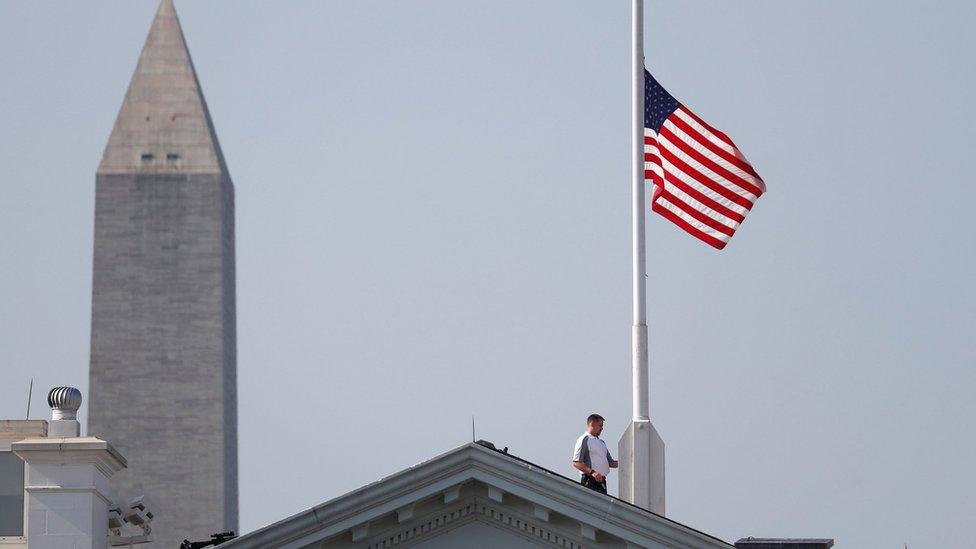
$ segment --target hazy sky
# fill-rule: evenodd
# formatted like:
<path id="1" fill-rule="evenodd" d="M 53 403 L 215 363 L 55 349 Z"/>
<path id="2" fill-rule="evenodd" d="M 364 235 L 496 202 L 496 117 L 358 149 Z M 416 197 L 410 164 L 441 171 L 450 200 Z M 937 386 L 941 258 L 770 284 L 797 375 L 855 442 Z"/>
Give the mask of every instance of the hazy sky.
<path id="1" fill-rule="evenodd" d="M 630 415 L 629 1 L 190 1 L 176 3 L 236 188 L 241 527 L 248 532 L 469 441 L 472 413 L 480 436 L 567 476 L 573 443 L 591 410 L 608 417 L 605 438 L 614 449 Z M 971 545 L 976 489 L 976 341 L 976 269 L 970 216 L 976 197 L 970 150 L 976 142 L 974 2 L 724 1 L 648 2 L 646 52 L 651 71 L 673 95 L 732 136 L 769 187 L 726 251 L 716 252 L 654 214 L 647 219 L 652 416 L 667 445 L 668 516 L 729 541 L 748 535 L 834 537 L 838 548 L 945 548 Z M 33 417 L 47 415 L 43 396 L 52 385 L 74 384 L 87 395 L 94 174 L 156 7 L 152 0 L 0 2 L 0 418 L 23 418 L 29 378 L 35 376 Z"/>

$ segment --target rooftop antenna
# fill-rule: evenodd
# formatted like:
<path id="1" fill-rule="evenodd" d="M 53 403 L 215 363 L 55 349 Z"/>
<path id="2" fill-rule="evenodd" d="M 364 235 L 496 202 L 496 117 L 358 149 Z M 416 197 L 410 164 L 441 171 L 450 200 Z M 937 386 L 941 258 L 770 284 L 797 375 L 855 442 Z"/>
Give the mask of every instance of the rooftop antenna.
<path id="1" fill-rule="evenodd" d="M 33 376 L 30 381 L 28 400 L 27 407 L 26 419 L 28 419 L 29 421 L 30 407 L 32 395 L 33 379 Z"/>
<path id="2" fill-rule="evenodd" d="M 472 423 L 471 422 L 472 430 L 472 442 L 476 442 L 475 425 L 475 417 L 473 413 L 471 417 Z"/>

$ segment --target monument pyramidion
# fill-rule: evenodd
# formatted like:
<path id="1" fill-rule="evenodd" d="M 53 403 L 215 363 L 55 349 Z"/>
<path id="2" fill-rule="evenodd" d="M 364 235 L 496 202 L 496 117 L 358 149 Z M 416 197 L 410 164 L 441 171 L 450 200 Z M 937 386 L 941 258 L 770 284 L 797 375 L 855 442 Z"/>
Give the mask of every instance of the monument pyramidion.
<path id="1" fill-rule="evenodd" d="M 178 547 L 182 538 L 207 539 L 212 533 L 238 529 L 235 266 L 234 245 L 234 189 L 172 0 L 161 0 L 96 175 L 89 416 L 89 434 L 108 439 L 128 458 L 129 468 L 115 479 L 120 494 L 146 494 L 155 509 L 153 535 L 159 547 Z"/>

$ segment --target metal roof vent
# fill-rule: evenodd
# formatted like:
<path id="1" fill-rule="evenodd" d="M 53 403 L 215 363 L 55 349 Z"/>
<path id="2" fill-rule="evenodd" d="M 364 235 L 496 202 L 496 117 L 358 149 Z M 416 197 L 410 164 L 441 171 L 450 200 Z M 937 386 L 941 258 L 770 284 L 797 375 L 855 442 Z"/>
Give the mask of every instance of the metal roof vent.
<path id="1" fill-rule="evenodd" d="M 71 420 L 76 419 L 76 415 L 82 404 L 82 395 L 79 389 L 72 387 L 63 386 L 51 389 L 48 394 L 47 401 L 52 410 L 52 420 Z"/>
<path id="2" fill-rule="evenodd" d="M 78 437 L 80 433 L 80 425 L 77 420 L 77 412 L 80 408 L 82 403 L 82 395 L 79 389 L 72 387 L 62 386 L 51 389 L 48 394 L 47 401 L 52 410 L 52 419 L 49 423 L 48 437 Z"/>

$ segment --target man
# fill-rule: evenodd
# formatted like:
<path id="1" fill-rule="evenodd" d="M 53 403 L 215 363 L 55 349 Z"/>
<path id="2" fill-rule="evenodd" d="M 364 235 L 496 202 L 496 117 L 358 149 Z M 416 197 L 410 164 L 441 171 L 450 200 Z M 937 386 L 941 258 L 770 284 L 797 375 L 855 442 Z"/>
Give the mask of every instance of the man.
<path id="1" fill-rule="evenodd" d="M 572 465 L 582 473 L 581 483 L 591 489 L 606 494 L 607 490 L 606 478 L 610 469 L 618 467 L 618 462 L 613 459 L 604 441 L 599 438 L 604 426 L 604 418 L 598 414 L 593 413 L 587 417 L 587 431 L 576 441 Z"/>

